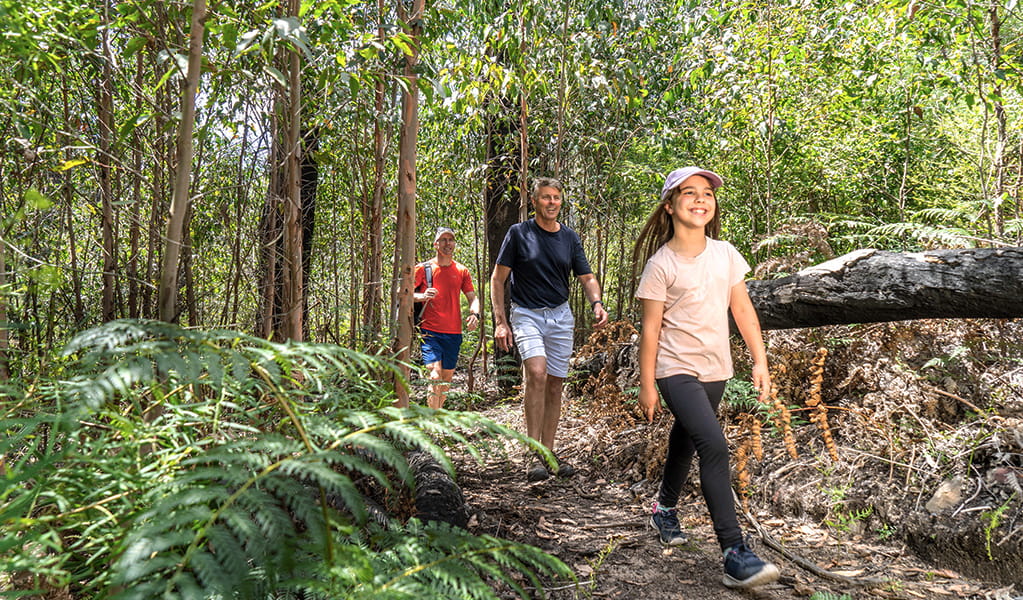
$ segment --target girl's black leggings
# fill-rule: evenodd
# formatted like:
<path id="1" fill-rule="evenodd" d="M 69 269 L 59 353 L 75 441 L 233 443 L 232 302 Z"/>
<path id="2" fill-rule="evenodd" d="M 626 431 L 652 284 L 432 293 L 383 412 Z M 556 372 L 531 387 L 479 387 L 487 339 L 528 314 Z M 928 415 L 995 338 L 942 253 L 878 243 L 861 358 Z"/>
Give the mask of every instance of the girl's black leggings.
<path id="1" fill-rule="evenodd" d="M 658 500 L 661 505 L 672 507 L 677 505 L 683 483 L 688 475 L 694 453 L 698 454 L 701 486 L 719 544 L 723 550 L 742 542 L 742 534 L 738 524 L 732 495 L 728 445 L 715 413 L 723 395 L 726 382 L 702 382 L 690 375 L 677 375 L 656 380 L 661 395 L 675 419 L 670 433 L 664 471 Z"/>

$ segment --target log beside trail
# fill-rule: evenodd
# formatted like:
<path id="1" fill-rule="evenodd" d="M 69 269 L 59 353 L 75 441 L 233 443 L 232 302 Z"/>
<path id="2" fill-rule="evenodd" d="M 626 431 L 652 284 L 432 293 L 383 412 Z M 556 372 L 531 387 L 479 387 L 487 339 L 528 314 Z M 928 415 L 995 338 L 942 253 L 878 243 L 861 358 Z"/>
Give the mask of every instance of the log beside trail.
<path id="1" fill-rule="evenodd" d="M 859 250 L 779 279 L 747 281 L 747 288 L 763 329 L 783 329 L 843 324 L 881 322 L 931 318 L 1023 318 L 1023 248 L 1014 248 L 937 250 L 915 253 L 900 253 L 869 249 Z"/>

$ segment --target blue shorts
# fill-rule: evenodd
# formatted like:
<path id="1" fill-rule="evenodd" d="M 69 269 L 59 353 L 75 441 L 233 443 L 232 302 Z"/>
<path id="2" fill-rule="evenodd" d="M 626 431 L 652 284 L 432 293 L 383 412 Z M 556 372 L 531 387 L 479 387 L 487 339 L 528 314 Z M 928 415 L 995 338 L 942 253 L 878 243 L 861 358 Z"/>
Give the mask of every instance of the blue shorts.
<path id="1" fill-rule="evenodd" d="M 513 303 L 511 307 L 510 322 L 516 344 L 523 360 L 543 355 L 546 360 L 546 370 L 549 375 L 563 378 L 567 377 L 569 370 L 569 361 L 573 348 L 574 317 L 567 302 L 557 307 L 532 309 L 519 306 Z"/>
<path id="2" fill-rule="evenodd" d="M 463 338 L 463 334 L 452 334 L 435 332 L 423 329 L 422 334 L 421 352 L 424 365 L 428 365 L 440 361 L 442 369 L 449 370 L 455 369 Z"/>

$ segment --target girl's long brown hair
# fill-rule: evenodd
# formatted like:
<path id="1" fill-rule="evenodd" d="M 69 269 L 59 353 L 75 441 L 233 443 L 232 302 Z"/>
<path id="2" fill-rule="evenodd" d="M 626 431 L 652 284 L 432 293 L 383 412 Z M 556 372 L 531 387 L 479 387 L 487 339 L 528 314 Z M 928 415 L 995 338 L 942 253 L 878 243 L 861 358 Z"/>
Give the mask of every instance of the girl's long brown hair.
<path id="1" fill-rule="evenodd" d="M 674 236 L 674 227 L 671 215 L 664 208 L 674 202 L 679 191 L 676 187 L 671 193 L 668 198 L 658 203 L 645 224 L 638 237 L 632 253 L 633 264 L 630 293 L 630 297 L 634 296 L 638 281 L 647 262 L 654 253 Z M 718 239 L 720 232 L 720 205 L 715 201 L 715 211 L 711 220 L 705 227 L 705 234 L 713 239 Z"/>

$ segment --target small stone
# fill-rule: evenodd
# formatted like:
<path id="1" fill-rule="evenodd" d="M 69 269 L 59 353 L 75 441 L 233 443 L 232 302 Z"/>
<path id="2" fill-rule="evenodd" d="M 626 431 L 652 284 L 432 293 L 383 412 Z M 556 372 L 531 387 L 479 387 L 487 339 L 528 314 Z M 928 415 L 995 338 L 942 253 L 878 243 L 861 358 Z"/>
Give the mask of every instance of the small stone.
<path id="1" fill-rule="evenodd" d="M 937 514 L 958 505 L 962 499 L 962 488 L 963 480 L 961 476 L 957 476 L 943 482 L 935 492 L 929 501 L 925 504 L 925 508 L 932 514 Z"/>

